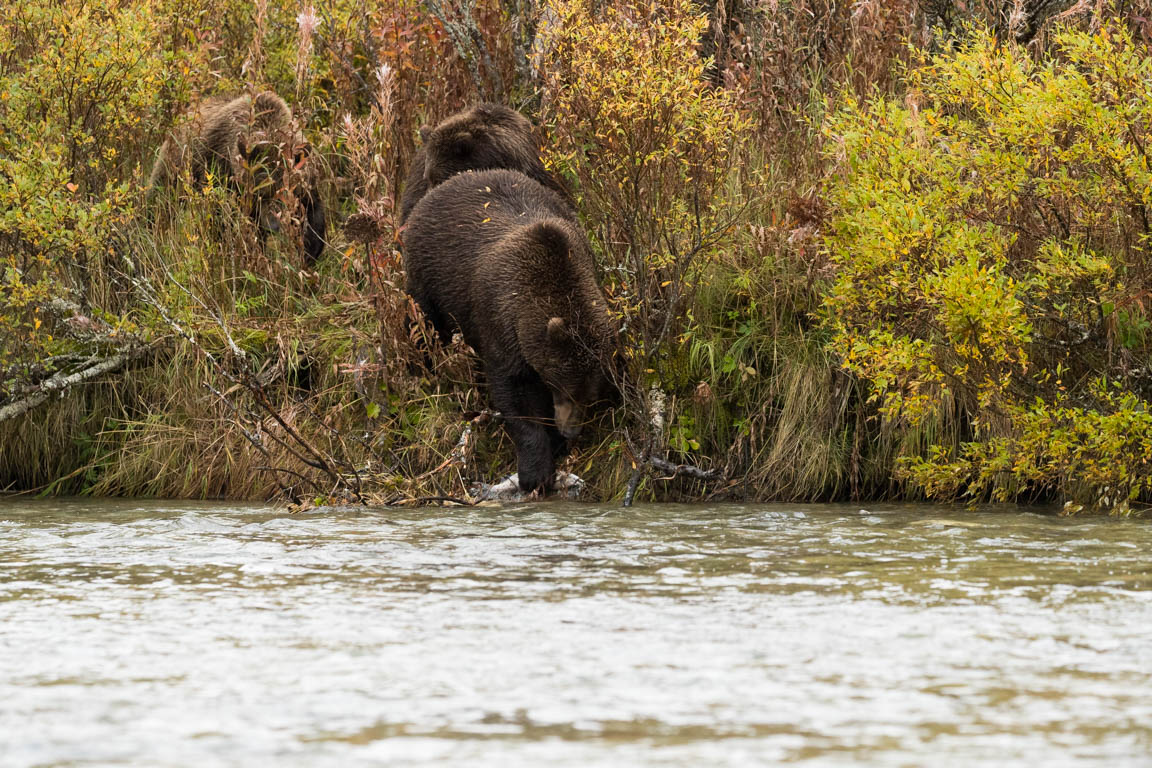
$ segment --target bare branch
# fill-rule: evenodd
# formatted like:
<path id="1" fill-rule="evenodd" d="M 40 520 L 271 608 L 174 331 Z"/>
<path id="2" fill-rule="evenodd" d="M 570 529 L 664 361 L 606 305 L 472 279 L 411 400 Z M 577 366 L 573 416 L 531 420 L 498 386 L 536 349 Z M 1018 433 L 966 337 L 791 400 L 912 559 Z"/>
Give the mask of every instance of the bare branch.
<path id="1" fill-rule="evenodd" d="M 50 377 L 35 387 L 36 391 L 30 395 L 0 408 L 0 422 L 17 417 L 37 407 L 47 401 L 52 394 L 61 393 L 74 386 L 83 383 L 99 376 L 119 370 L 132 361 L 152 352 L 153 347 L 145 346 L 132 348 L 99 361 L 80 371 L 69 374 L 61 372 Z"/>
<path id="2" fill-rule="evenodd" d="M 648 458 L 648 464 L 655 469 L 668 475 L 668 479 L 679 476 L 685 476 L 706 481 L 713 481 L 722 479 L 722 473 L 718 470 L 704 470 L 691 464 L 674 464 L 664 459 L 653 456 Z"/>

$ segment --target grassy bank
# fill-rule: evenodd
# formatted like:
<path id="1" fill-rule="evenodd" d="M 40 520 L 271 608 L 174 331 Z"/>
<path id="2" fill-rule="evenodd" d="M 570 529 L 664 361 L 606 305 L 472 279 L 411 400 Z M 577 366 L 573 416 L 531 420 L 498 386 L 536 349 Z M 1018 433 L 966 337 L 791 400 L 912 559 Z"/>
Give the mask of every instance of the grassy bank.
<path id="1" fill-rule="evenodd" d="M 1152 85 L 1146 21 L 1120 8 L 1024 23 L 990 5 L 962 12 L 938 3 L 823 4 L 818 0 L 711 7 L 687 0 L 422 3 L 411 0 L 346 0 L 311 10 L 291 3 L 217 0 L 23 4 L 0 38 L 0 489 L 60 493 L 403 503 L 468 496 L 474 481 L 493 482 L 514 469 L 511 442 L 488 416 L 469 349 L 428 344 L 404 288 L 396 225 L 400 187 L 419 128 L 481 98 L 517 105 L 542 127 L 545 161 L 572 189 L 623 330 L 624 403 L 587 428 L 567 463 L 595 497 L 702 498 L 773 500 L 920 498 L 1070 502 L 1069 509 L 1127 511 L 1150 499 L 1148 296 L 1149 112 L 1142 97 Z M 297 232 L 261 238 L 228 192 L 210 183 L 150 208 L 142 190 L 157 146 L 190 106 L 209 96 L 271 88 L 290 101 L 321 164 L 330 245 L 314 268 L 305 265 Z"/>

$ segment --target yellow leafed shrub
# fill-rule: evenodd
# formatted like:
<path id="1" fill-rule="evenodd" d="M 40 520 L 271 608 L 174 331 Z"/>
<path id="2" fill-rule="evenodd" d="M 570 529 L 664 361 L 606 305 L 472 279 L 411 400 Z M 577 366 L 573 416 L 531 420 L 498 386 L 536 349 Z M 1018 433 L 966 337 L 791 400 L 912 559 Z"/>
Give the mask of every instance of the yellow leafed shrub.
<path id="1" fill-rule="evenodd" d="M 1055 492 L 1088 504 L 1121 505 L 1152 489 L 1147 450 L 1152 372 L 1149 367 L 1149 205 L 1152 201 L 1152 175 L 1147 148 L 1152 136 L 1152 60 L 1118 25 L 1091 34 L 1067 30 L 1056 37 L 1059 56 L 1042 61 L 976 33 L 956 52 L 925 61 L 910 74 L 908 92 L 903 98 L 849 99 L 826 125 L 826 154 L 835 167 L 827 195 L 834 211 L 827 243 L 839 272 L 825 302 L 834 345 L 847 368 L 872 382 L 886 419 L 909 425 L 957 419 L 966 426 L 968 442 L 961 445 L 936 444 L 926 456 L 905 456 L 904 474 L 933 495 L 1011 498 Z"/>

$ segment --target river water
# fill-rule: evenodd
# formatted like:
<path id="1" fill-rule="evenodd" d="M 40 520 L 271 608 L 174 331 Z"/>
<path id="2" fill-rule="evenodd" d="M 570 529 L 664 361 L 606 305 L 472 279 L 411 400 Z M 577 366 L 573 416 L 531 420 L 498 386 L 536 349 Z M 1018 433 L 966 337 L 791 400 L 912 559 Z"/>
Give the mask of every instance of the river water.
<path id="1" fill-rule="evenodd" d="M 1152 766 L 1152 526 L 1148 522 L 944 508 L 770 505 L 601 507 L 557 502 L 500 508 L 312 512 L 293 516 L 275 509 L 192 503 L 0 500 L 0 766 L 15 766 L 727 766 Z"/>

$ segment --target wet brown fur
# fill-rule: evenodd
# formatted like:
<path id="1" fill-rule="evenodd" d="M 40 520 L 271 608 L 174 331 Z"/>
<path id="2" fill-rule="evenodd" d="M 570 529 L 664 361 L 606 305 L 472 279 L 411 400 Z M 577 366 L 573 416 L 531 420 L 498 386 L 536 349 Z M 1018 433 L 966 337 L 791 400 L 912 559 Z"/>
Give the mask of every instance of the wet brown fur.
<path id="1" fill-rule="evenodd" d="M 568 192 L 544 167 L 539 155 L 539 143 L 531 122 L 520 113 L 506 106 L 490 103 L 479 103 L 453 115 L 432 128 L 421 128 L 422 144 L 413 159 L 407 176 L 401 203 L 401 222 L 406 221 L 417 203 L 434 187 L 461 172 L 497 169 L 518 170 L 568 200 Z"/>
<path id="2" fill-rule="evenodd" d="M 610 398 L 610 368 L 617 328 L 595 274 L 592 252 L 570 206 L 558 194 L 520 172 L 504 170 L 459 174 L 435 187 L 414 207 L 403 240 L 409 290 L 445 342 L 457 327 L 482 361 L 492 403 L 504 415 L 505 425 L 517 447 L 519 484 L 525 492 L 552 488 L 556 464 L 566 448 L 563 419 L 568 419 L 570 437 L 578 430 L 584 409 Z"/>

